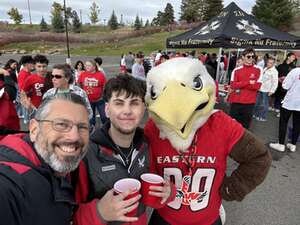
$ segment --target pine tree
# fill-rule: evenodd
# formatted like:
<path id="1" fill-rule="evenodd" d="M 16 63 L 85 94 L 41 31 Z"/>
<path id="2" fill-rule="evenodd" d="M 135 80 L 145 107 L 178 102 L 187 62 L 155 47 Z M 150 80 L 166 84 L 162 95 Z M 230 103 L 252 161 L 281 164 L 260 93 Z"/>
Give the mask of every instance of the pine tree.
<path id="1" fill-rule="evenodd" d="M 169 3 L 167 3 L 167 4 L 164 11 L 163 19 L 162 23 L 163 21 L 163 25 L 173 24 L 174 22 L 174 10 L 173 6 Z"/>
<path id="2" fill-rule="evenodd" d="M 252 9 L 252 13 L 256 18 L 262 22 L 267 24 L 275 28 L 278 28 L 284 31 L 286 31 L 290 29 L 292 25 L 292 22 L 294 18 L 295 14 L 291 0 L 256 0 L 256 3 Z"/>
<path id="3" fill-rule="evenodd" d="M 118 27 L 118 23 L 117 16 L 115 14 L 114 9 L 112 13 L 112 14 L 108 22 L 109 27 L 113 30 L 116 30 Z"/>
<path id="4" fill-rule="evenodd" d="M 16 24 L 20 24 L 22 22 L 23 16 L 21 13 L 19 13 L 18 9 L 13 7 L 7 12 L 7 13 L 14 22 Z"/>
<path id="5" fill-rule="evenodd" d="M 144 25 L 143 19 L 141 17 L 140 20 L 140 24 L 142 28 Z"/>
<path id="6" fill-rule="evenodd" d="M 90 13 L 89 17 L 91 21 L 92 24 L 97 24 L 95 23 L 99 22 L 99 18 L 100 10 L 99 6 L 95 3 L 97 2 L 93 2 L 91 7 L 90 8 Z"/>
<path id="7" fill-rule="evenodd" d="M 135 30 L 140 30 L 141 28 L 141 23 L 138 15 L 137 15 L 135 20 L 134 25 Z"/>
<path id="8" fill-rule="evenodd" d="M 206 9 L 205 8 L 204 18 L 202 18 L 206 21 L 210 20 L 212 18 L 217 15 L 222 11 L 224 6 L 223 5 L 223 0 L 207 0 Z"/>
<path id="9" fill-rule="evenodd" d="M 149 27 L 150 26 L 149 19 L 147 19 L 145 24 L 144 27 Z"/>
<path id="10" fill-rule="evenodd" d="M 208 0 L 182 0 L 181 6 L 180 19 L 181 20 L 186 20 L 188 23 L 193 22 L 202 21 L 204 16 L 205 8 L 206 10 L 207 1 L 210 1 Z"/>
<path id="11" fill-rule="evenodd" d="M 157 14 L 157 16 L 153 18 L 152 22 L 151 23 L 152 26 L 163 26 L 164 24 L 164 13 L 160 11 L 158 11 Z"/>
<path id="12" fill-rule="evenodd" d="M 61 33 L 59 32 L 64 32 L 64 19 L 62 14 L 63 8 L 59 3 L 55 2 L 52 4 L 51 17 L 51 22 L 54 32 Z"/>
<path id="13" fill-rule="evenodd" d="M 81 31 L 81 27 L 82 25 L 80 21 L 79 17 L 76 11 L 74 9 L 72 12 L 72 28 L 73 32 L 78 33 L 82 32 Z"/>
<path id="14" fill-rule="evenodd" d="M 45 32 L 49 31 L 48 25 L 45 20 L 43 16 L 40 23 L 40 32 Z"/>

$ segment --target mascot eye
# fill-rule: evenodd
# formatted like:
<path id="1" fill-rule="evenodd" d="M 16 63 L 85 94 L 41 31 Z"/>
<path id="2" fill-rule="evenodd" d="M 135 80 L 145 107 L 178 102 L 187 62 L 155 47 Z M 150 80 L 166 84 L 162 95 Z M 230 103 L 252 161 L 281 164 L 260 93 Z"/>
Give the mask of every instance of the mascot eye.
<path id="1" fill-rule="evenodd" d="M 151 99 L 154 100 L 157 98 L 157 95 L 155 91 L 154 90 L 154 86 L 151 86 L 150 92 L 151 96 Z"/>
<path id="2" fill-rule="evenodd" d="M 201 79 L 199 74 L 198 76 L 194 78 L 193 83 L 193 88 L 196 90 L 201 90 L 203 86 L 202 80 Z"/>

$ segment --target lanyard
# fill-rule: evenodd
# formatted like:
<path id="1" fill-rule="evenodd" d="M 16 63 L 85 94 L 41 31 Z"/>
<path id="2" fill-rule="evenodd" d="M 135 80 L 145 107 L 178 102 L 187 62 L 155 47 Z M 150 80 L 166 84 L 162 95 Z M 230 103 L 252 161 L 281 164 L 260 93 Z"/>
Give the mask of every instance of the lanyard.
<path id="1" fill-rule="evenodd" d="M 192 176 L 192 172 L 194 167 L 195 167 L 196 161 L 196 156 L 195 158 L 196 153 L 197 141 L 197 133 L 199 132 L 196 132 L 190 148 L 189 147 L 188 155 L 186 155 L 183 153 L 179 156 L 181 157 L 183 162 L 187 165 L 188 169 L 188 176 Z"/>

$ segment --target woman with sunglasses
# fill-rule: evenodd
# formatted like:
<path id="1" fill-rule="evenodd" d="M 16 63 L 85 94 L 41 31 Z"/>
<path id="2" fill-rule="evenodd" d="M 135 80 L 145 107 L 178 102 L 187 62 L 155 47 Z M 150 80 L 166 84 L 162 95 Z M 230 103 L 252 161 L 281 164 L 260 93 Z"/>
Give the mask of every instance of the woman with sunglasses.
<path id="1" fill-rule="evenodd" d="M 232 91 L 228 98 L 228 102 L 231 103 L 230 112 L 230 116 L 237 120 L 239 122 L 247 129 L 249 129 L 252 118 L 254 107 L 255 106 L 257 93 L 261 86 L 262 69 L 255 65 L 255 52 L 253 48 L 248 48 L 243 51 L 242 55 L 243 59 L 243 65 L 234 69 L 231 77 L 230 88 Z"/>
<path id="2" fill-rule="evenodd" d="M 54 87 L 50 89 L 44 94 L 43 99 L 47 98 L 48 97 L 53 96 L 59 93 L 69 93 L 71 92 L 78 95 L 82 97 L 85 103 L 89 113 L 89 119 L 91 119 L 93 115 L 92 109 L 85 91 L 79 87 L 74 85 L 73 84 L 74 78 L 73 76 L 71 67 L 67 64 L 58 64 L 53 66 L 52 74 L 50 76 L 52 80 L 53 86 Z"/>

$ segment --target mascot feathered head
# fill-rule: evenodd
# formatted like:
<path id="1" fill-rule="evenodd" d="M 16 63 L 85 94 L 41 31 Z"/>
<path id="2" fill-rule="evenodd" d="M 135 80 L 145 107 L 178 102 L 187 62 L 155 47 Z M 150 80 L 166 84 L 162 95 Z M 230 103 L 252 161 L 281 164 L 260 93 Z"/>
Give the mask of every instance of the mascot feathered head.
<path id="1" fill-rule="evenodd" d="M 197 130 L 207 121 L 213 110 L 215 102 L 215 82 L 208 73 L 204 65 L 198 59 L 182 58 L 174 58 L 163 63 L 152 69 L 147 76 L 147 91 L 145 99 L 148 106 L 149 114 L 160 131 L 160 137 L 163 139 L 167 138 L 175 149 L 179 151 L 185 151 L 191 144 Z"/>

